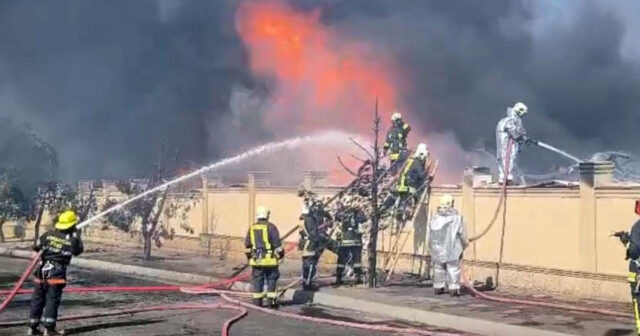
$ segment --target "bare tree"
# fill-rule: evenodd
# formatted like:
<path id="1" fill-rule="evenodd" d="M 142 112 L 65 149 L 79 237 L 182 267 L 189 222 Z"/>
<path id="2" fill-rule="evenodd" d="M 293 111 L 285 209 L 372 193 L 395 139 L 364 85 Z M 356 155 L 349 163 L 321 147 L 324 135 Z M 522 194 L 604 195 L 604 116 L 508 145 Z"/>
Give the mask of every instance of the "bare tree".
<path id="1" fill-rule="evenodd" d="M 377 252 L 378 230 L 379 221 L 380 217 L 378 199 L 378 190 L 380 166 L 380 151 L 379 144 L 380 118 L 378 112 L 378 101 L 376 97 L 374 120 L 374 126 L 373 130 L 374 134 L 373 155 L 373 159 L 371 163 L 372 167 L 371 200 L 371 216 L 370 220 L 371 224 L 370 231 L 370 241 L 368 245 L 368 261 L 369 275 L 368 284 L 371 289 L 377 286 Z"/>
<path id="2" fill-rule="evenodd" d="M 194 232 L 188 224 L 188 213 L 191 209 L 194 196 L 189 193 L 187 197 L 180 197 L 168 200 L 169 188 L 159 191 L 131 203 L 127 206 L 111 213 L 105 217 L 106 224 L 132 234 L 138 232 L 136 225 L 139 222 L 139 231 L 143 239 L 143 260 L 151 260 L 152 243 L 161 248 L 165 239 L 173 239 L 175 235 L 175 228 L 169 228 L 169 219 L 178 217 L 181 222 L 179 227 L 188 232 Z M 163 160 L 164 148 L 162 148 L 158 165 L 152 175 L 144 180 L 126 180 L 120 181 L 116 184 L 117 190 L 129 197 L 137 195 L 160 185 L 171 174 L 167 174 Z M 117 205 L 119 201 L 111 198 L 106 200 L 103 208 L 107 209 Z M 161 216 L 164 210 L 165 218 Z"/>
<path id="3" fill-rule="evenodd" d="M 6 240 L 3 231 L 3 226 L 6 222 L 18 219 L 22 217 L 25 214 L 23 204 L 24 206 L 24 197 L 19 189 L 13 185 L 13 177 L 11 173 L 7 172 L 3 172 L 0 176 L 0 244 Z"/>
<path id="4" fill-rule="evenodd" d="M 80 187 L 76 189 L 60 181 L 49 181 L 39 185 L 37 191 L 30 213 L 31 217 L 35 220 L 34 227 L 34 242 L 39 238 L 42 219 L 45 212 L 47 212 L 54 217 L 58 214 L 64 211 L 71 210 L 75 211 L 80 222 L 84 221 L 88 215 L 98 210 L 97 203 L 96 192 L 102 186 L 98 181 L 90 182 L 83 191 Z"/>

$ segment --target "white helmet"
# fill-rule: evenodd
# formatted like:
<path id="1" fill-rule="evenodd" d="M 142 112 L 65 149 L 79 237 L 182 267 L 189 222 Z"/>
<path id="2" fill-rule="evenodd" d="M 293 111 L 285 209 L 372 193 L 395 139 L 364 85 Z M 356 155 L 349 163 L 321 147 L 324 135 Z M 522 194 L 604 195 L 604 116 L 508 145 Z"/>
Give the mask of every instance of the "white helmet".
<path id="1" fill-rule="evenodd" d="M 526 105 L 520 101 L 513 106 L 513 111 L 517 116 L 521 117 L 528 113 L 528 109 Z"/>
<path id="2" fill-rule="evenodd" d="M 398 120 L 402 119 L 402 117 L 400 113 L 396 111 L 392 114 L 391 119 L 392 122 Z"/>
<path id="3" fill-rule="evenodd" d="M 310 211 L 310 208 L 308 204 L 306 203 L 308 202 L 303 202 L 302 207 L 302 215 L 308 215 Z"/>
<path id="4" fill-rule="evenodd" d="M 259 206 L 256 211 L 256 219 L 260 220 L 261 219 L 268 220 L 270 216 L 270 211 L 268 208 L 263 206 Z"/>
<path id="5" fill-rule="evenodd" d="M 424 143 L 420 143 L 417 147 L 415 152 L 414 157 L 421 159 L 422 159 L 426 158 L 429 154 L 428 148 L 426 144 Z"/>

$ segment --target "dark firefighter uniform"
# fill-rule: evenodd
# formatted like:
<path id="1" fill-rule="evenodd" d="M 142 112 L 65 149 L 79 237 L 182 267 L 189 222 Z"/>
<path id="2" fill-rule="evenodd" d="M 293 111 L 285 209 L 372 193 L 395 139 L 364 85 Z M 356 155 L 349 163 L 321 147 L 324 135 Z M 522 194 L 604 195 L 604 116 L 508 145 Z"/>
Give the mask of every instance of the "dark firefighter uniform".
<path id="1" fill-rule="evenodd" d="M 38 327 L 41 322 L 45 328 L 45 335 L 63 335 L 64 333 L 55 330 L 59 307 L 63 290 L 66 285 L 67 268 L 73 256 L 76 256 L 83 252 L 83 245 L 74 225 L 78 222 L 76 215 L 73 211 L 66 211 L 60 215 L 57 222 L 54 226 L 55 230 L 44 233 L 38 240 L 32 249 L 41 253 L 40 264 L 35 271 L 35 286 L 31 304 L 29 327 L 29 335 L 40 333 Z"/>
<path id="2" fill-rule="evenodd" d="M 408 159 L 398 179 L 398 182 L 396 188 L 396 192 L 400 194 L 414 194 L 422 187 L 426 180 L 427 176 L 425 165 L 425 159 L 419 158 L 414 156 Z"/>
<path id="3" fill-rule="evenodd" d="M 626 258 L 629 259 L 629 274 L 628 279 L 631 289 L 631 294 L 637 331 L 637 334 L 640 335 L 640 309 L 639 305 L 640 297 L 640 264 L 640 219 L 633 226 L 628 236 Z M 622 243 L 625 243 L 624 239 Z"/>
<path id="4" fill-rule="evenodd" d="M 259 208 L 257 212 L 257 222 L 250 226 L 245 241 L 246 255 L 252 268 L 252 281 L 253 303 L 261 307 L 265 296 L 272 307 L 277 306 L 277 285 L 279 277 L 279 262 L 284 256 L 284 251 L 282 247 L 280 236 L 277 227 L 268 221 L 269 211 L 265 209 Z M 265 281 L 267 286 L 267 290 L 265 295 L 264 289 Z"/>
<path id="5" fill-rule="evenodd" d="M 302 256 L 302 271 L 303 289 L 308 290 L 314 290 L 313 279 L 317 270 L 317 265 L 322 252 L 327 244 L 326 230 L 329 224 L 327 219 L 331 219 L 330 214 L 324 210 L 320 204 L 313 204 L 305 209 L 300 217 L 303 222 L 303 225 L 300 234 L 299 248 Z"/>
<path id="6" fill-rule="evenodd" d="M 338 254 L 338 258 L 336 270 L 336 285 L 342 284 L 343 273 L 347 265 L 351 264 L 354 270 L 357 284 L 361 282 L 362 272 L 361 260 L 363 243 L 362 240 L 362 233 L 360 230 L 360 224 L 366 222 L 367 218 L 363 211 L 355 207 L 347 206 L 336 218 L 340 223 L 340 234 Z"/>
<path id="7" fill-rule="evenodd" d="M 398 168 L 406 158 L 407 152 L 407 138 L 411 129 L 410 125 L 399 119 L 395 119 L 387 134 L 385 143 L 384 144 L 384 153 L 388 152 L 391 165 L 390 169 L 394 176 Z"/>

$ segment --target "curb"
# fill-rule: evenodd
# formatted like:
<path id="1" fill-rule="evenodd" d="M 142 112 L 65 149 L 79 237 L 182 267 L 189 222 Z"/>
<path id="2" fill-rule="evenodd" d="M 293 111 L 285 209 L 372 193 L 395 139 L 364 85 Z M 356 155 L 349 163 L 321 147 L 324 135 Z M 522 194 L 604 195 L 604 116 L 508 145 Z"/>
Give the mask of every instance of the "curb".
<path id="1" fill-rule="evenodd" d="M 284 294 L 285 299 L 291 300 L 295 303 L 314 303 L 336 308 L 355 310 L 366 313 L 380 315 L 396 319 L 420 323 L 442 328 L 446 328 L 489 336 L 576 336 L 576 335 L 479 319 L 391 305 L 326 293 L 315 292 L 315 293 L 289 289 Z M 157 279 L 173 282 L 193 284 L 205 284 L 217 281 L 221 279 L 207 276 L 151 268 L 76 257 L 72 259 L 71 264 L 78 267 Z M 34 256 L 34 252 L 4 248 L 0 247 L 0 255 L 4 256 L 29 259 Z M 250 291 L 250 283 L 237 282 L 232 286 L 232 290 Z"/>
<path id="2" fill-rule="evenodd" d="M 150 278 L 172 282 L 200 285 L 212 283 L 223 279 L 214 277 L 195 274 L 172 271 L 152 268 L 118 263 L 78 257 L 73 257 L 71 263 L 73 266 L 109 272 L 114 272 L 146 278 Z M 0 255 L 25 259 L 30 259 L 35 256 L 35 252 L 4 248 L 0 247 Z M 236 281 L 230 289 L 245 291 L 249 290 L 250 284 Z"/>

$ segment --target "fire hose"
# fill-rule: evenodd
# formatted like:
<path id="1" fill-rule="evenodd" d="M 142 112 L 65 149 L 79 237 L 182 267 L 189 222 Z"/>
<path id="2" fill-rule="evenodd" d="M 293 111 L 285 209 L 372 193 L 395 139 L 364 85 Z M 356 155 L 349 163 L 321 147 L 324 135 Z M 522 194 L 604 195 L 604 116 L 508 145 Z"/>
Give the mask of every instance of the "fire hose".
<path id="1" fill-rule="evenodd" d="M 220 281 L 215 284 L 210 284 L 192 287 L 162 286 L 132 287 L 116 287 L 112 286 L 84 288 L 80 287 L 75 288 L 69 288 L 69 292 L 92 292 L 107 291 L 112 292 L 135 291 L 180 291 L 194 294 L 209 293 L 221 295 L 224 300 L 235 305 L 207 304 L 183 304 L 137 308 L 93 314 L 75 315 L 60 318 L 59 321 L 66 321 L 102 317 L 115 316 L 155 311 L 180 310 L 232 309 L 241 312 L 225 322 L 222 328 L 222 336 L 228 336 L 230 326 L 241 318 L 247 315 L 246 307 L 265 313 L 298 320 L 375 331 L 403 333 L 430 336 L 460 336 L 457 334 L 434 332 L 408 328 L 399 328 L 383 325 L 372 325 L 361 323 L 347 322 L 304 316 L 258 307 L 242 301 L 230 298 L 228 294 L 237 295 L 243 292 L 213 289 L 205 290 L 217 284 L 222 284 L 235 282 L 247 275 L 243 275 Z M 27 293 L 30 291 L 22 291 L 21 287 L 36 266 L 40 258 L 40 252 L 31 261 L 22 276 L 0 306 L 0 314 L 17 294 Z M 24 325 L 25 321 L 9 321 L 0 323 L 0 327 L 7 327 Z M 285 290 L 296 285 L 300 281 L 299 279 L 284 287 Z M 287 252 L 293 250 L 289 248 Z"/>
<path id="2" fill-rule="evenodd" d="M 146 307 L 128 309 L 98 313 L 66 316 L 57 320 L 60 321 L 69 321 L 93 318 L 108 317 L 158 311 L 181 310 L 204 310 L 225 309 L 238 311 L 238 314 L 225 321 L 222 327 L 222 336 L 230 336 L 229 330 L 232 324 L 236 322 L 248 314 L 248 310 L 237 305 L 223 304 L 177 304 L 175 305 L 170 305 Z M 26 321 L 11 321 L 7 322 L 0 322 L 0 327 L 11 327 L 24 325 Z"/>

